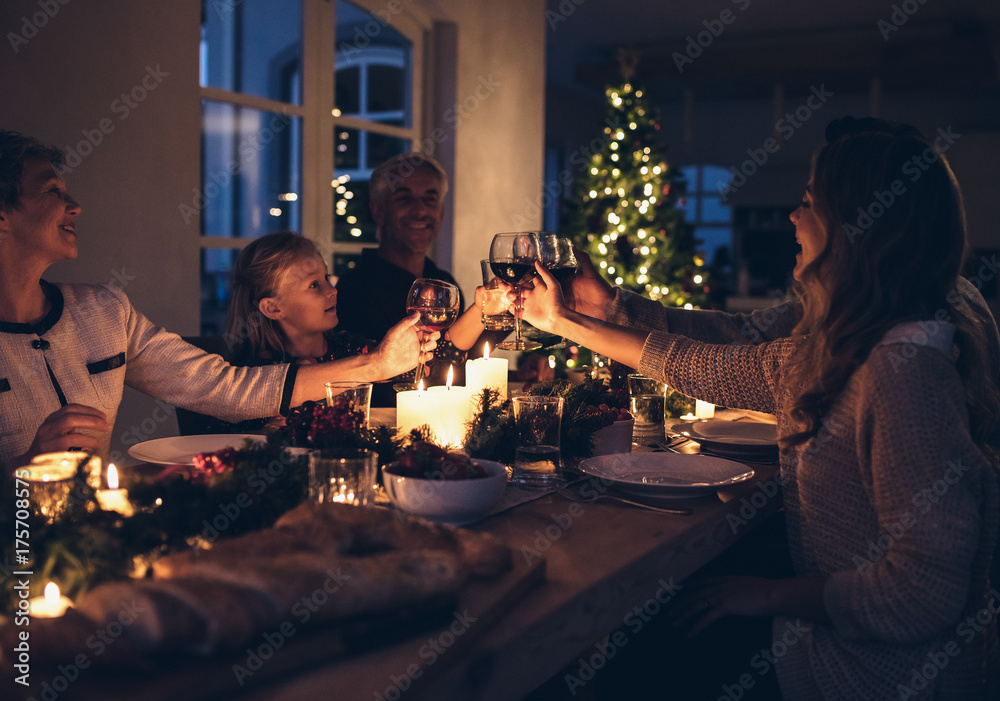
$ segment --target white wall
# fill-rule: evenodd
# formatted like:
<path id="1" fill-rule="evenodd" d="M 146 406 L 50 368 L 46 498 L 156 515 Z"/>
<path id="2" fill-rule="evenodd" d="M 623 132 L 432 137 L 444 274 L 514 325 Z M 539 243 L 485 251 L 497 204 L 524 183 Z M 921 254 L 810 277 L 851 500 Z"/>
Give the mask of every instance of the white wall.
<path id="1" fill-rule="evenodd" d="M 116 282 L 123 287 L 135 306 L 155 322 L 180 333 L 195 334 L 198 330 L 199 278 L 196 220 L 187 226 L 178 214 L 178 202 L 190 202 L 192 189 L 199 185 L 200 102 L 198 92 L 199 3 L 195 0 L 180 0 L 168 4 L 107 0 L 96 3 L 48 3 L 59 10 L 49 17 L 42 13 L 38 1 L 10 0 L 0 5 L 0 28 L 7 39 L 0 46 L 0 93 L 5 100 L 0 125 L 87 156 L 66 176 L 68 188 L 83 208 L 77 224 L 80 258 L 54 267 L 45 276 L 53 281 Z M 172 416 L 138 393 L 128 389 L 112 439 L 112 454 L 125 451 L 121 437 L 136 427 L 139 433 L 130 440 L 173 434 L 177 430 Z M 10 31 L 29 38 L 26 44 L 11 45 Z"/>
<path id="2" fill-rule="evenodd" d="M 488 256 L 492 234 L 522 228 L 539 228 L 542 214 L 535 204 L 542 187 L 544 153 L 545 99 L 545 6 L 543 0 L 511 0 L 505 3 L 486 0 L 439 0 L 434 7 L 435 18 L 457 24 L 457 81 L 452 104 L 444 106 L 444 113 L 450 108 L 460 117 L 453 131 L 448 123 L 440 125 L 455 136 L 455 156 L 451 179 L 453 249 L 451 259 L 439 255 L 438 263 L 450 269 L 468 297 L 481 281 L 479 261 Z"/>
<path id="3" fill-rule="evenodd" d="M 67 178 L 69 189 L 84 207 L 78 224 L 80 259 L 57 266 L 47 276 L 50 280 L 100 282 L 122 279 L 133 304 L 155 322 L 183 334 L 198 333 L 199 259 L 197 220 L 185 226 L 177 205 L 190 202 L 199 182 L 200 99 L 198 92 L 198 55 L 200 3 L 196 0 L 150 3 L 121 0 L 51 3 L 57 9 L 51 17 L 40 15 L 38 0 L 6 0 L 0 4 L 0 29 L 5 37 L 28 22 L 27 43 L 0 42 L 0 93 L 4 102 L 0 127 L 23 132 L 60 147 L 74 147 L 103 122 L 108 132 Z M 455 0 L 421 1 L 414 3 L 438 21 L 454 23 L 456 65 L 450 66 L 456 84 L 437 87 L 471 109 L 453 126 L 444 123 L 455 163 L 452 175 L 453 254 L 443 245 L 437 262 L 451 269 L 469 295 L 480 279 L 478 260 L 486 254 L 492 233 L 511 229 L 512 219 L 541 188 L 544 102 L 544 1 L 514 0 L 505 3 Z M 122 433 L 146 421 L 145 438 L 175 432 L 174 420 L 158 421 L 162 414 L 151 401 L 139 402 L 126 398 L 113 439 L 113 451 Z M 126 116 L 119 101 L 123 93 L 142 94 L 147 67 L 167 75 Z"/>

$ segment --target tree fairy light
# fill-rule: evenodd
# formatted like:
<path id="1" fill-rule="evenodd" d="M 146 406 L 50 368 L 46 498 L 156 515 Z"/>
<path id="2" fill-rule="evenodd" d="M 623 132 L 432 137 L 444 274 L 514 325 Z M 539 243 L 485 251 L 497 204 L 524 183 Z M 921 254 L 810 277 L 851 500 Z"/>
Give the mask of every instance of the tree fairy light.
<path id="1" fill-rule="evenodd" d="M 591 156 L 587 166 L 577 178 L 562 227 L 591 258 L 604 276 L 612 282 L 673 307 L 700 306 L 706 302 L 709 280 L 692 231 L 675 203 L 686 193 L 686 185 L 667 159 L 656 112 L 649 105 L 643 92 L 624 82 L 606 89 L 606 98 L 603 146 Z"/>

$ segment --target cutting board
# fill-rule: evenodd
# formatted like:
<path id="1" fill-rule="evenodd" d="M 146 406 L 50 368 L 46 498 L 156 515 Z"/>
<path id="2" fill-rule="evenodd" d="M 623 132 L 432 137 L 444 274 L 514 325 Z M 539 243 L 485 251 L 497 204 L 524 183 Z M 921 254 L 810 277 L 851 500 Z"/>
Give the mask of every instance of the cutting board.
<path id="1" fill-rule="evenodd" d="M 541 557 L 529 565 L 516 556 L 513 570 L 495 581 L 471 580 L 456 599 L 433 601 L 417 607 L 311 628 L 292 622 L 294 633 L 282 636 L 279 631 L 264 632 L 243 650 L 206 658 L 175 657 L 160 659 L 150 671 L 127 673 L 119 669 L 90 667 L 82 670 L 59 699 L 122 699 L 154 701 L 207 701 L 238 696 L 242 693 L 260 693 L 270 684 L 279 684 L 295 676 L 321 670 L 344 683 L 336 684 L 338 701 L 369 701 L 396 677 L 408 679 L 406 696 L 413 696 L 419 689 L 461 660 L 476 641 L 480 639 L 505 612 L 517 605 L 529 590 L 544 579 L 545 560 Z M 42 682 L 55 680 L 52 673 L 38 668 L 32 675 L 32 695 L 38 699 Z"/>

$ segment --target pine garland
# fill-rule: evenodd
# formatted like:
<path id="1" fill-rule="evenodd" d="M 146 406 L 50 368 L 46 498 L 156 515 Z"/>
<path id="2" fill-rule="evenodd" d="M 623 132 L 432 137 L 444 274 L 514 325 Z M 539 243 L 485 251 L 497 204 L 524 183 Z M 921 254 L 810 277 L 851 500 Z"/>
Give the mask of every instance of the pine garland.
<path id="1" fill-rule="evenodd" d="M 579 385 L 567 380 L 556 380 L 533 385 L 527 394 L 534 396 L 561 396 L 564 400 L 561 428 L 561 458 L 566 465 L 573 465 L 593 454 L 593 433 L 613 423 L 615 413 L 598 409 L 602 405 L 619 408 L 628 407 L 627 390 L 612 390 L 604 380 L 587 377 Z M 498 393 L 488 387 L 481 396 L 478 410 L 469 426 L 465 448 L 471 457 L 494 461 L 509 465 L 514 463 L 517 440 L 517 430 L 511 399 L 497 405 Z"/>

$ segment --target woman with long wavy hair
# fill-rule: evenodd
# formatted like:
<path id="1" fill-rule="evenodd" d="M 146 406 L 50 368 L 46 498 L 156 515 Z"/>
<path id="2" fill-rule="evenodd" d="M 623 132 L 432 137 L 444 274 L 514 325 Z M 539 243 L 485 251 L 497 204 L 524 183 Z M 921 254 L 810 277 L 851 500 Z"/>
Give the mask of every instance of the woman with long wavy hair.
<path id="1" fill-rule="evenodd" d="M 661 379 L 685 393 L 717 404 L 776 413 L 780 440 L 780 462 L 789 549 L 796 576 L 783 579 L 715 578 L 680 602 L 674 616 L 697 632 L 725 616 L 771 616 L 776 642 L 787 629 L 799 635 L 775 666 L 785 699 L 996 698 L 998 600 L 988 577 L 1000 523 L 997 463 L 989 442 L 1000 413 L 995 367 L 983 325 L 961 292 L 960 269 L 967 251 L 961 192 L 945 157 L 911 127 L 876 132 L 844 128 L 845 121 L 828 126 L 828 143 L 816 152 L 802 205 L 790 215 L 801 246 L 793 277 L 800 283 L 802 315 L 791 336 L 755 345 L 710 344 L 653 329 L 641 319 L 629 326 L 610 324 L 568 309 L 557 282 L 538 265 L 535 287 L 525 295 L 524 317 L 531 323 Z"/>

